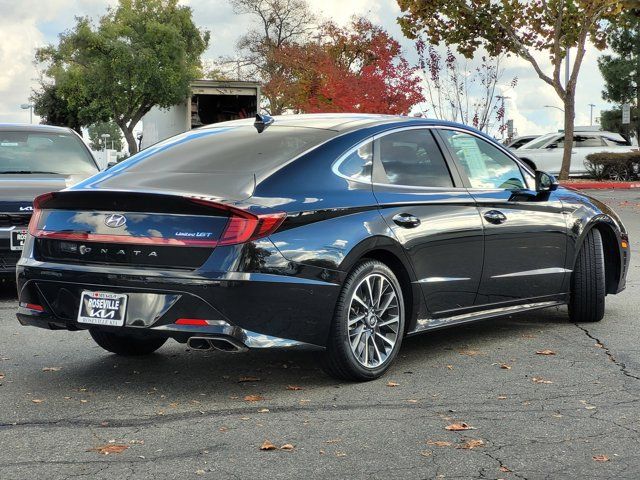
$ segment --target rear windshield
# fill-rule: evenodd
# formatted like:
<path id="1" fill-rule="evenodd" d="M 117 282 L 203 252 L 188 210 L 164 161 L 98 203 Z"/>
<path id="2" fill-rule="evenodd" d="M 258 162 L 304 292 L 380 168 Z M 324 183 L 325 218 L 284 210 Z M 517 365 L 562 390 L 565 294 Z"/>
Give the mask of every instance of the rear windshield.
<path id="1" fill-rule="evenodd" d="M 218 127 L 195 130 L 176 136 L 152 146 L 133 156 L 125 162 L 128 172 L 156 172 L 161 171 L 185 173 L 241 172 L 255 172 L 280 166 L 302 153 L 335 136 L 335 131 L 311 128 L 272 125 L 259 134 L 253 126 L 240 126 Z"/>
<path id="2" fill-rule="evenodd" d="M 76 135 L 68 133 L 27 132 L 23 131 L 0 131 L 0 175 L 14 172 L 21 173 L 51 173 L 67 175 L 76 174 L 93 174 L 98 171 L 95 163 L 87 149 L 82 142 Z"/>

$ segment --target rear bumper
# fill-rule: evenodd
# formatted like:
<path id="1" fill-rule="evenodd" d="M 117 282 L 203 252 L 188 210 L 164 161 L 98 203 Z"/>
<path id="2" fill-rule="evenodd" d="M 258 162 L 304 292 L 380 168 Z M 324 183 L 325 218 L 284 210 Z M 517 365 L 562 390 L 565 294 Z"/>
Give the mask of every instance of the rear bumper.
<path id="1" fill-rule="evenodd" d="M 91 327 L 136 336 L 162 336 L 186 343 L 190 337 L 228 337 L 248 348 L 320 349 L 325 346 L 336 300 L 340 289 L 340 284 L 297 276 L 260 273 L 232 272 L 223 273 L 138 271 L 131 269 L 43 263 L 24 257 L 17 268 L 19 300 L 21 305 L 34 304 L 43 306 L 42 312 L 21 306 L 16 314 L 21 324 L 51 329 L 81 330 Z M 98 327 L 76 322 L 82 290 L 128 294 L 127 313 L 124 327 Z M 207 319 L 207 326 L 178 325 L 174 322 L 181 318 Z"/>

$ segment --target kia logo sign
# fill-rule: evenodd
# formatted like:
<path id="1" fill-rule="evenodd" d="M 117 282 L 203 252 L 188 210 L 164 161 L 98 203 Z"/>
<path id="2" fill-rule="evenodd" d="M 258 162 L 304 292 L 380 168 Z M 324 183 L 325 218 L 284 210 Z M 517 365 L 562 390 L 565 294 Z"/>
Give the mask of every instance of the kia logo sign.
<path id="1" fill-rule="evenodd" d="M 113 228 L 123 227 L 126 223 L 126 217 L 120 214 L 112 214 L 107 216 L 104 222 L 106 226 Z"/>

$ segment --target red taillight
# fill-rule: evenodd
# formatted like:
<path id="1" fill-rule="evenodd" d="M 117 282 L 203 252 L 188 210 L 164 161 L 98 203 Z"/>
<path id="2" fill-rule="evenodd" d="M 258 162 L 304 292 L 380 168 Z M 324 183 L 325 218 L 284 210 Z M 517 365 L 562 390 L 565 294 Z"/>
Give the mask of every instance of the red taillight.
<path id="1" fill-rule="evenodd" d="M 20 305 L 21 307 L 36 311 L 42 312 L 44 311 L 44 307 L 40 305 L 36 304 L 28 303 L 21 303 Z"/>
<path id="2" fill-rule="evenodd" d="M 45 193 L 35 198 L 33 202 L 33 213 L 28 226 L 28 230 L 30 234 L 35 236 L 38 230 L 38 225 L 40 218 L 42 214 L 42 209 L 45 203 L 51 199 L 55 195 L 52 193 Z"/>
<path id="3" fill-rule="evenodd" d="M 208 325 L 208 321 L 203 319 L 181 318 L 177 320 L 176 319 L 175 324 L 179 325 L 200 326 L 206 326 Z"/>
<path id="4" fill-rule="evenodd" d="M 192 199 L 193 202 L 220 210 L 228 211 L 231 214 L 229 220 L 218 242 L 218 245 L 232 245 L 239 244 L 265 237 L 275 232 L 286 218 L 286 213 L 282 212 L 278 212 L 258 215 L 227 205 L 200 199 Z"/>

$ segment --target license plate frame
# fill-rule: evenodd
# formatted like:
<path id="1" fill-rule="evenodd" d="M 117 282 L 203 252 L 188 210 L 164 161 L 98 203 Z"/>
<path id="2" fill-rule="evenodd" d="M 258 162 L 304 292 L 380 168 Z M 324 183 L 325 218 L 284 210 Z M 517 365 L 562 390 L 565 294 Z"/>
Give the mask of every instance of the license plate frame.
<path id="1" fill-rule="evenodd" d="M 28 231 L 27 229 L 14 229 L 10 231 L 10 251 L 22 251 L 25 243 L 27 239 Z"/>
<path id="2" fill-rule="evenodd" d="M 81 294 L 77 318 L 77 323 L 101 326 L 120 327 L 125 325 L 127 311 L 128 295 L 119 293 L 83 290 Z"/>

